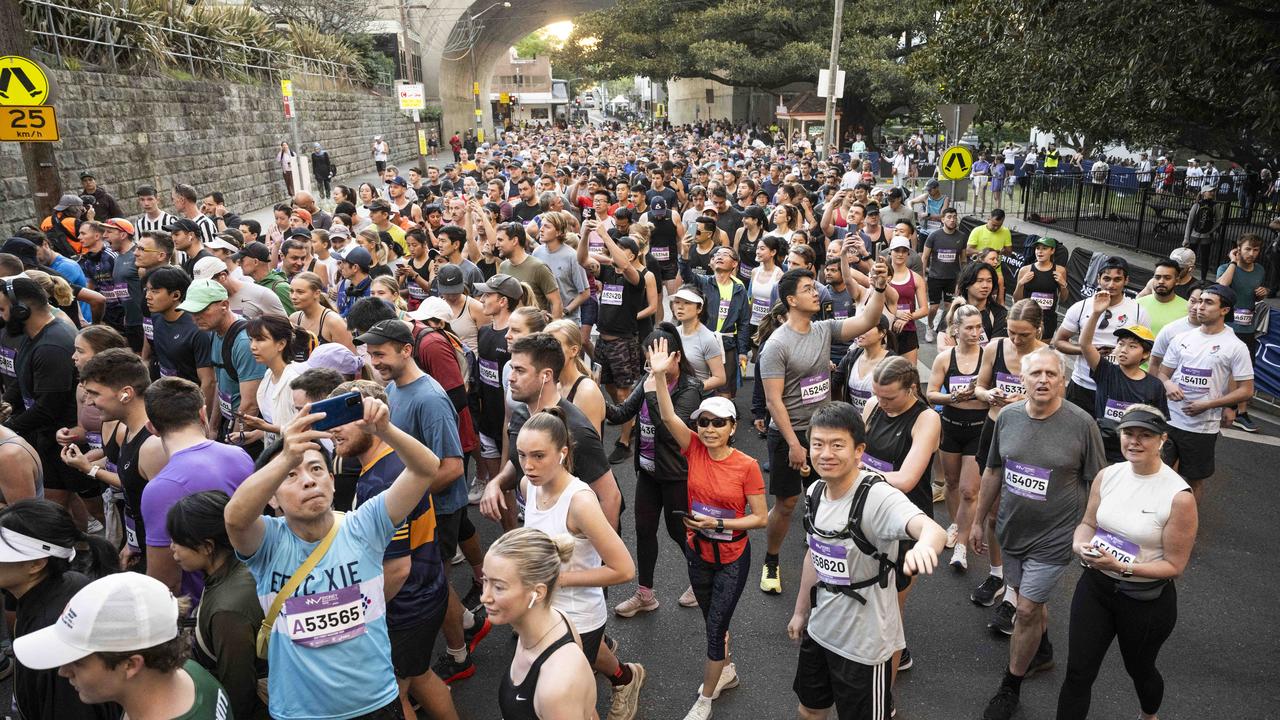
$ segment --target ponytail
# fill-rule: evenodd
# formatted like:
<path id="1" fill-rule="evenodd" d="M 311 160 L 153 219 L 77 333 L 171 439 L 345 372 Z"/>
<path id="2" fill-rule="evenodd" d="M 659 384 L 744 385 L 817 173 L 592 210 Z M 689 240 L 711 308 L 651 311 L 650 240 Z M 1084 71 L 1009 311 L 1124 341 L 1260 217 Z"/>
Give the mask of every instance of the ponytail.
<path id="1" fill-rule="evenodd" d="M 559 406 L 552 406 L 532 415 L 524 424 L 520 432 L 533 431 L 546 433 L 557 451 L 568 447 L 569 452 L 564 464 L 566 471 L 573 473 L 573 459 L 574 441 L 569 429 L 565 413 Z"/>

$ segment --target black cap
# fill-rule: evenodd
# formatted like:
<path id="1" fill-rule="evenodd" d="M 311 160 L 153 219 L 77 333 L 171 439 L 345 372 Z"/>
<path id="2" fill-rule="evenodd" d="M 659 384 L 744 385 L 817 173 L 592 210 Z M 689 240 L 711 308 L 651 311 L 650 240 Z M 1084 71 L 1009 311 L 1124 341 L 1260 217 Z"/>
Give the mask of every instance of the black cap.
<path id="1" fill-rule="evenodd" d="M 82 181 L 87 178 L 96 179 L 92 172 L 86 171 L 82 171 L 79 176 Z"/>
<path id="2" fill-rule="evenodd" d="M 238 260 L 247 257 L 255 259 L 264 262 L 270 262 L 270 250 L 265 244 L 258 242 L 253 242 L 248 244 L 241 250 L 233 255 L 231 259 Z"/>
<path id="3" fill-rule="evenodd" d="M 353 339 L 356 344 L 369 344 L 378 345 L 388 343 L 413 344 L 412 334 L 409 328 L 404 322 L 397 319 L 386 319 L 378 322 L 362 334 Z"/>
<path id="4" fill-rule="evenodd" d="M 1236 306 L 1237 297 L 1235 292 L 1231 287 L 1220 284 L 1213 284 L 1203 289 L 1201 294 L 1213 294 L 1219 298 L 1221 306 L 1233 308 Z"/>
<path id="5" fill-rule="evenodd" d="M 178 218 L 172 223 L 162 228 L 166 231 L 172 233 L 178 231 L 185 231 L 199 234 L 200 230 L 199 226 L 192 220 L 184 218 Z"/>
<path id="6" fill-rule="evenodd" d="M 290 228 L 284 235 L 285 239 L 295 238 L 295 237 L 309 240 L 312 232 L 305 228 Z"/>
<path id="7" fill-rule="evenodd" d="M 1139 409 L 1126 412 L 1122 415 L 1117 428 L 1121 430 L 1128 428 L 1137 427 L 1149 430 L 1158 434 L 1168 433 L 1168 424 L 1164 417 L 1158 413 L 1153 413 L 1146 410 Z"/>
<path id="8" fill-rule="evenodd" d="M 37 250 L 35 245 L 31 242 L 23 238 L 17 237 L 11 237 L 0 248 L 0 252 L 10 254 L 19 258 L 25 267 L 35 267 L 39 264 L 37 258 Z"/>

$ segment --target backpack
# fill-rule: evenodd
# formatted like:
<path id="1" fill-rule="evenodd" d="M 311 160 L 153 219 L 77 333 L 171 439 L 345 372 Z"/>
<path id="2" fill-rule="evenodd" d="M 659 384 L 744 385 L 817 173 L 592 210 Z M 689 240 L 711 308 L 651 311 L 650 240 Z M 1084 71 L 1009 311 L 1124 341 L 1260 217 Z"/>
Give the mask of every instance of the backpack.
<path id="1" fill-rule="evenodd" d="M 1196 233 L 1202 235 L 1210 234 L 1216 222 L 1215 203 L 1211 201 L 1202 201 L 1197 204 L 1196 216 L 1193 224 L 1193 228 Z"/>
<path id="2" fill-rule="evenodd" d="M 876 560 L 878 564 L 877 574 L 872 577 L 846 585 L 833 585 L 820 581 L 815 583 L 814 588 L 820 587 L 831 592 L 846 595 L 865 605 L 867 601 L 857 590 L 874 585 L 887 589 L 890 576 L 895 572 L 900 572 L 906 546 L 899 542 L 899 552 L 895 559 L 880 551 L 865 535 L 862 528 L 862 516 L 871 487 L 880 482 L 887 482 L 883 476 L 878 474 L 869 474 L 858 483 L 855 489 L 848 520 L 845 529 L 834 535 L 815 536 L 823 540 L 838 539 L 851 539 L 858 550 Z M 804 522 L 806 532 L 814 536 L 814 520 L 826 486 L 825 481 L 819 480 L 812 485 L 806 498 Z"/>
<path id="3" fill-rule="evenodd" d="M 450 330 L 442 328 L 437 330 L 424 324 L 414 329 L 414 338 L 415 361 L 424 372 L 429 372 L 427 368 L 421 367 L 422 363 L 418 358 L 422 340 L 430 333 L 439 333 L 444 336 L 453 349 L 463 383 L 460 387 L 448 392 L 456 410 L 460 412 L 463 408 L 467 407 L 467 392 L 471 375 L 471 369 L 476 365 L 476 358 L 474 352 L 462 342 L 460 338 Z"/>
<path id="4" fill-rule="evenodd" d="M 230 327 L 224 336 L 221 345 L 221 364 L 215 359 L 213 364 L 216 369 L 221 369 L 228 374 L 232 382 L 237 384 L 241 381 L 234 365 L 233 352 L 234 342 L 238 334 L 245 331 L 247 320 L 237 319 Z"/>

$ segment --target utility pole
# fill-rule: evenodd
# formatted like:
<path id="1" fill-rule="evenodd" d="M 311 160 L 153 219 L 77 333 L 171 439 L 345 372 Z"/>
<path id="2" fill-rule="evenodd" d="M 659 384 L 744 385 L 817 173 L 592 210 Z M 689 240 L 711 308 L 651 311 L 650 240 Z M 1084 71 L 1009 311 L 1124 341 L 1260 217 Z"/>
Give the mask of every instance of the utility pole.
<path id="1" fill-rule="evenodd" d="M 820 158 L 827 158 L 829 150 L 835 139 L 834 134 L 834 113 L 837 96 L 837 90 L 838 62 L 841 37 L 844 0 L 835 0 L 834 14 L 829 62 L 829 74 L 824 122 L 823 145 L 818 154 Z"/>
<path id="2" fill-rule="evenodd" d="M 415 83 L 415 77 L 413 55 L 410 44 L 408 4 L 408 0 L 400 0 L 399 5 L 400 22 L 402 29 L 402 38 L 405 60 L 406 73 L 409 83 Z M 418 147 L 418 168 L 420 177 L 426 178 L 427 174 L 426 165 L 426 140 L 419 110 L 413 109 L 412 114 L 415 130 L 415 137 Z"/>
<path id="3" fill-rule="evenodd" d="M 61 188 L 58 167 L 53 143 L 43 142 L 36 143 L 22 142 L 20 148 L 29 191 L 35 208 L 37 220 L 51 214 L 61 195 Z M 31 41 L 24 24 L 18 0 L 0 0 L 0 48 L 4 48 L 5 53 L 30 57 Z"/>

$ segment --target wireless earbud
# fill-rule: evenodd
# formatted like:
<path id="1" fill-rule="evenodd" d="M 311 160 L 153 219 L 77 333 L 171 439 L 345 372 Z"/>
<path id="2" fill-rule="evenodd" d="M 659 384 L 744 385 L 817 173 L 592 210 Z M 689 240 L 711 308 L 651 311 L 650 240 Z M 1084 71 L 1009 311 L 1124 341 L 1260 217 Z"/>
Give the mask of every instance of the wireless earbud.
<path id="1" fill-rule="evenodd" d="M 120 396 L 120 402 L 126 402 L 128 398 L 128 395 L 122 393 Z"/>
<path id="2" fill-rule="evenodd" d="M 532 609 L 538 598 L 537 593 L 535 592 L 530 594 L 530 600 L 528 605 L 528 609 Z"/>

